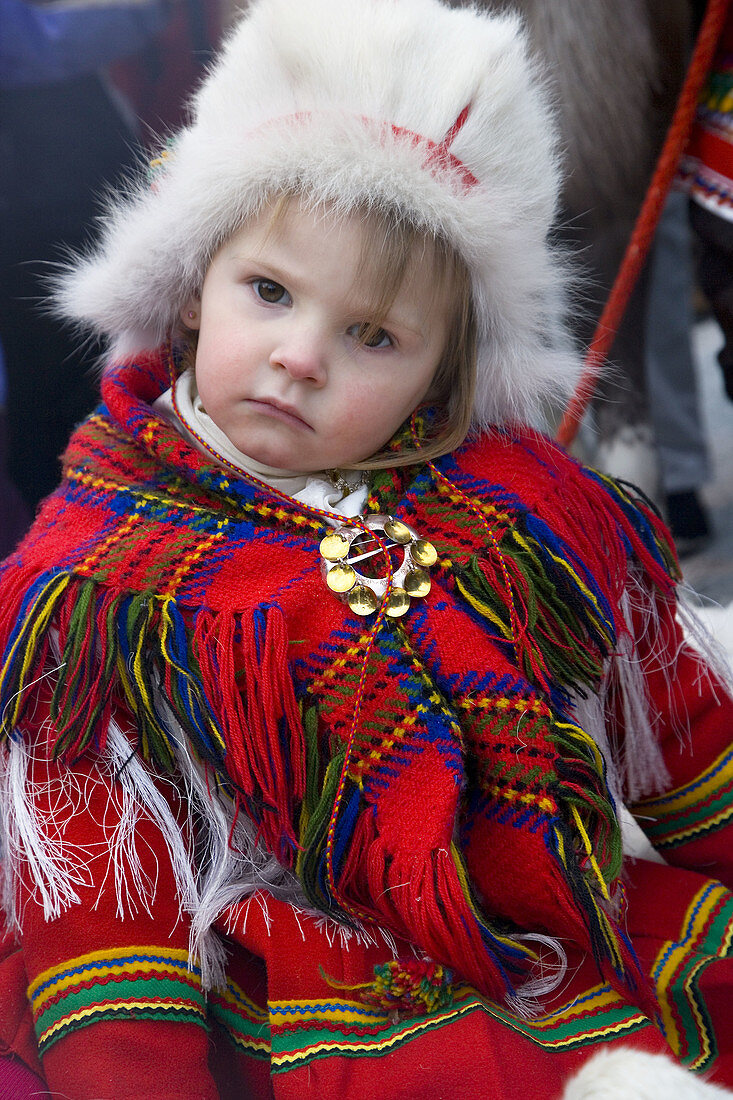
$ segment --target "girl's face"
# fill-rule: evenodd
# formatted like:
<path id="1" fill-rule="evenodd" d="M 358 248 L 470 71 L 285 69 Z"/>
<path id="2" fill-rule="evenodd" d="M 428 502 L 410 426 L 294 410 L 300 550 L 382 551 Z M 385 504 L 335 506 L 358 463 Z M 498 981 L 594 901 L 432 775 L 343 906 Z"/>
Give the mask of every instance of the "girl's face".
<path id="1" fill-rule="evenodd" d="M 428 393 L 447 339 L 448 311 L 447 296 L 434 293 L 429 249 L 420 263 L 409 263 L 405 279 L 378 331 L 364 345 L 358 337 L 375 318 L 369 305 L 379 298 L 378 288 L 359 275 L 363 229 L 358 215 L 337 219 L 321 212 L 305 212 L 292 202 L 275 228 L 269 210 L 237 232 L 216 254 L 206 274 L 200 299 L 187 304 L 180 314 L 189 328 L 188 310 L 196 311 L 199 333 L 195 364 L 196 384 L 205 410 L 236 448 L 257 462 L 276 468 L 309 472 L 357 464 L 379 450 Z"/>

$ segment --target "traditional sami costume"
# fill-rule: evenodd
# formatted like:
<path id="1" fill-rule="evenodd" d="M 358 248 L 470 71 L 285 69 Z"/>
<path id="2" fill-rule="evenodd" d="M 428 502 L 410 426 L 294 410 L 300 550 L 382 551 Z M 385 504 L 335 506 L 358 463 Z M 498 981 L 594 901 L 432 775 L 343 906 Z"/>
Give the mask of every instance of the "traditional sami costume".
<path id="1" fill-rule="evenodd" d="M 0 973 L 0 1050 L 42 1074 L 56 1095 L 177 1100 L 222 1097 L 511 1097 L 552 1094 L 600 1041 L 675 1052 L 688 1066 L 733 1084 L 731 875 L 731 696 L 685 641 L 675 615 L 673 555 L 659 519 L 618 484 L 578 465 L 526 422 L 571 386 L 580 369 L 564 323 L 565 262 L 549 244 L 561 177 L 553 115 L 516 18 L 425 0 L 253 0 L 194 99 L 191 119 L 146 175 L 111 201 L 96 253 L 79 258 L 59 284 L 56 306 L 108 342 L 102 408 L 75 433 L 65 457 L 65 479 L 0 577 L 0 697 L 5 935 Z M 451 456 L 372 473 L 364 515 L 336 517 L 208 460 L 151 407 L 170 384 L 167 355 L 155 351 L 178 326 L 221 244 L 280 198 L 330 215 L 373 216 L 441 244 L 469 280 L 464 305 L 476 347 L 471 440 Z M 445 387 L 437 414 L 419 412 L 393 445 L 413 449 L 433 438 L 455 395 Z M 378 543 L 351 586 L 352 542 L 339 528 Z"/>
<path id="2" fill-rule="evenodd" d="M 2 747 L 6 930 L 0 976 L 0 1047 L 44 1073 L 52 1088 L 74 1096 L 514 1096 L 518 1064 L 527 1090 L 549 1096 L 598 1041 L 674 1051 L 690 1067 L 733 1085 L 733 1020 L 731 1016 L 733 909 L 730 828 L 733 800 L 729 694 L 685 641 L 675 618 L 672 555 L 659 519 L 615 483 L 578 465 L 538 433 L 504 428 L 435 462 L 373 473 L 366 511 L 401 521 L 436 547 L 430 590 L 401 617 L 357 615 L 325 586 L 319 545 L 330 519 L 207 461 L 150 408 L 168 382 L 166 356 L 152 355 L 106 373 L 102 407 L 74 434 L 65 458 L 65 479 L 2 574 Z M 619 827 L 625 801 L 659 854 L 651 860 L 624 858 Z"/>

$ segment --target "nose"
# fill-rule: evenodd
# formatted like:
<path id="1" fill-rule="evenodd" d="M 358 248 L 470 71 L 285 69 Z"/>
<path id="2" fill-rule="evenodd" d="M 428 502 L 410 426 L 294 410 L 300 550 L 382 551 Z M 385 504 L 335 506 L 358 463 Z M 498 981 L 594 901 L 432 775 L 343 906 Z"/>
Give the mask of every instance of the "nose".
<path id="1" fill-rule="evenodd" d="M 282 336 L 270 355 L 270 365 L 277 369 L 283 369 L 295 380 L 308 382 L 321 387 L 327 379 L 327 339 L 317 328 L 297 325 L 293 325 Z"/>

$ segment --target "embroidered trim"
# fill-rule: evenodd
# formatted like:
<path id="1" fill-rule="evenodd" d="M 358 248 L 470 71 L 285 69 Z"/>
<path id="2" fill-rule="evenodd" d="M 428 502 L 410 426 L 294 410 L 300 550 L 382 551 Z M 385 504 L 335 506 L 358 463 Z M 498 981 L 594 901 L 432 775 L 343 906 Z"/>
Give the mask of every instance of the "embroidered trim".
<path id="1" fill-rule="evenodd" d="M 691 782 L 661 796 L 640 801 L 633 807 L 633 811 L 643 825 L 644 831 L 657 849 L 663 850 L 676 848 L 721 828 L 733 819 L 733 750 L 728 750 L 716 759 L 713 764 Z"/>
<path id="2" fill-rule="evenodd" d="M 267 1009 L 260 1006 L 247 996 L 238 984 L 228 978 L 225 990 L 216 991 L 210 995 L 209 1004 L 210 1015 L 222 1028 L 237 1049 L 251 1056 L 263 1059 L 271 1057 L 270 1027 Z"/>
<path id="3" fill-rule="evenodd" d="M 706 968 L 715 960 L 727 957 L 733 947 L 733 895 L 719 883 L 710 880 L 702 887 L 687 909 L 678 940 L 666 942 L 659 952 L 652 969 L 652 976 L 657 986 L 663 1031 L 672 1050 L 690 1069 L 698 1072 L 710 1068 L 718 1052 L 713 1025 L 699 989 L 699 983 Z"/>
<path id="4" fill-rule="evenodd" d="M 70 1032 L 104 1020 L 133 1019 L 166 1020 L 204 1025 L 206 1012 L 199 968 L 189 969 L 188 951 L 154 946 L 135 946 L 123 951 L 96 951 L 64 962 L 41 973 L 28 988 L 40 1054 Z"/>

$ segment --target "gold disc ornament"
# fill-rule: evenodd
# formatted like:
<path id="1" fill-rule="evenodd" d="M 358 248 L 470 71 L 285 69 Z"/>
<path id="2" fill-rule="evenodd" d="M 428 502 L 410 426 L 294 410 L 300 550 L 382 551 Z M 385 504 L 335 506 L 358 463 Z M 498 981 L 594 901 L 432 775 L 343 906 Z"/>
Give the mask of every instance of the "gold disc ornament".
<path id="1" fill-rule="evenodd" d="M 347 601 L 352 611 L 361 616 L 366 616 L 371 614 L 376 611 L 379 605 L 379 600 L 371 589 L 360 584 L 353 588 L 349 593 L 347 597 Z"/>
<path id="2" fill-rule="evenodd" d="M 431 586 L 430 578 L 426 570 L 420 568 L 416 568 L 407 573 L 404 583 L 407 593 L 412 597 L 425 597 L 430 590 Z"/>
<path id="3" fill-rule="evenodd" d="M 426 540 L 422 539 L 417 539 L 411 547 L 412 557 L 418 566 L 428 568 L 436 563 L 438 555 L 436 549 L 433 544 Z"/>
<path id="4" fill-rule="evenodd" d="M 411 600 L 408 594 L 404 588 L 397 587 L 392 589 L 386 599 L 386 606 L 385 611 L 388 616 L 396 618 L 404 615 L 409 608 Z"/>
<path id="5" fill-rule="evenodd" d="M 397 520 L 390 519 L 385 523 L 384 532 L 397 543 L 402 544 L 407 544 L 414 540 L 415 537 L 407 525 Z"/>
<path id="6" fill-rule="evenodd" d="M 329 588 L 334 592 L 338 594 L 346 593 L 356 585 L 357 576 L 355 570 L 349 565 L 340 562 L 336 562 L 331 570 L 327 573 L 326 582 Z"/>
<path id="7" fill-rule="evenodd" d="M 438 561 L 438 553 L 433 544 L 419 537 L 415 531 L 402 521 L 387 515 L 369 515 L 364 518 L 364 526 L 344 526 L 331 531 L 321 541 L 322 572 L 327 586 L 338 598 L 346 601 L 353 612 L 361 617 L 373 614 L 384 604 L 385 615 L 398 619 L 407 612 L 413 599 L 426 597 L 432 587 L 428 569 Z M 385 555 L 395 548 L 402 549 L 402 561 L 392 573 L 390 585 L 387 575 L 374 577 L 363 575 L 356 567 L 360 562 L 380 554 Z M 363 535 L 373 532 L 374 536 L 363 541 Z M 365 549 L 372 542 L 375 548 Z"/>
<path id="8" fill-rule="evenodd" d="M 341 534 L 337 532 L 333 532 L 323 538 L 320 544 L 320 551 L 322 556 L 327 560 L 331 562 L 337 562 L 341 559 L 348 553 L 350 546 L 350 541 Z"/>

